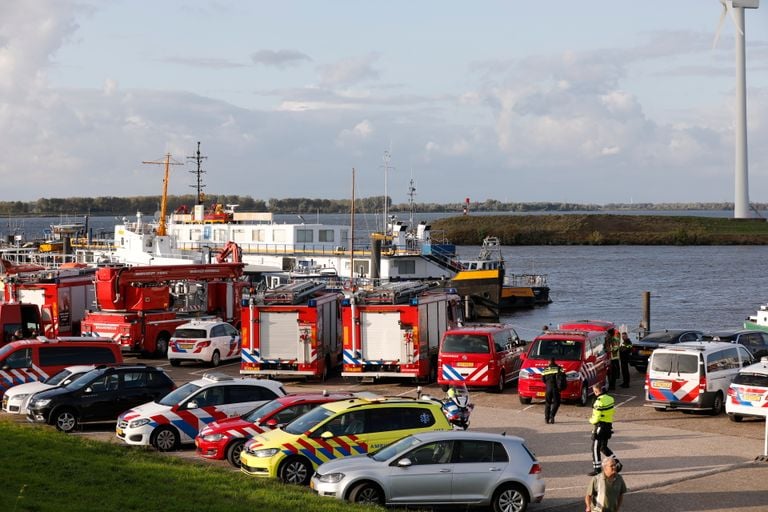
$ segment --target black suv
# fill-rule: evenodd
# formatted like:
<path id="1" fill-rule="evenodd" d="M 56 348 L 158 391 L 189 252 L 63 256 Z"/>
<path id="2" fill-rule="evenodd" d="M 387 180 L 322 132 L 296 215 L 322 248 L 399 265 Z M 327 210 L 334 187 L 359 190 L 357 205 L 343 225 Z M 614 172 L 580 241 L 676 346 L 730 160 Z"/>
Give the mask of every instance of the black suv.
<path id="1" fill-rule="evenodd" d="M 648 365 L 648 360 L 652 352 L 662 344 L 674 344 L 682 342 L 687 342 L 699 340 L 703 334 L 701 331 L 690 329 L 666 329 L 668 330 L 655 331 L 648 334 L 638 341 L 634 342 L 630 353 L 629 364 L 634 367 L 638 372 L 645 373 Z"/>
<path id="2" fill-rule="evenodd" d="M 768 332 L 757 330 L 739 330 L 737 331 L 724 331 L 705 334 L 701 339 L 705 341 L 718 341 L 742 344 L 752 354 L 757 362 L 764 356 L 768 355 Z"/>
<path id="3" fill-rule="evenodd" d="M 47 390 L 37 393 L 31 398 L 28 409 L 28 419 L 35 422 L 42 422 L 55 425 L 60 431 L 71 432 L 81 423 L 94 422 L 115 422 L 120 413 L 135 406 L 160 398 L 175 389 L 175 385 L 165 371 L 157 367 L 142 365 L 119 365 L 117 366 L 100 366 L 84 374 L 66 386 Z"/>

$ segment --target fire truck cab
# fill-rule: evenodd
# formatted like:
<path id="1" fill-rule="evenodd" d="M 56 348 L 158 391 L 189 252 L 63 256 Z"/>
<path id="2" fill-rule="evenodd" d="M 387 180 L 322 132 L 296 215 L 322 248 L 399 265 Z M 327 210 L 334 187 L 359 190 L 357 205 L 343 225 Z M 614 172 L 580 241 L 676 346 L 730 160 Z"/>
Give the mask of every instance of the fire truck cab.
<path id="1" fill-rule="evenodd" d="M 378 378 L 411 378 L 418 382 L 433 382 L 437 379 L 438 351 L 440 339 L 447 330 L 459 326 L 463 319 L 461 298 L 451 290 L 433 289 L 428 282 L 390 282 L 374 288 L 347 294 L 342 304 L 344 351 L 343 377 L 359 377 L 363 381 L 372 381 Z"/>
<path id="2" fill-rule="evenodd" d="M 325 284 L 311 281 L 301 281 L 287 284 L 268 290 L 261 296 L 251 298 L 250 305 L 242 310 L 242 326 L 241 375 L 265 375 L 276 378 L 294 376 L 324 379 L 331 372 L 337 370 L 341 362 L 341 329 L 340 306 L 342 295 L 337 292 L 327 292 Z"/>

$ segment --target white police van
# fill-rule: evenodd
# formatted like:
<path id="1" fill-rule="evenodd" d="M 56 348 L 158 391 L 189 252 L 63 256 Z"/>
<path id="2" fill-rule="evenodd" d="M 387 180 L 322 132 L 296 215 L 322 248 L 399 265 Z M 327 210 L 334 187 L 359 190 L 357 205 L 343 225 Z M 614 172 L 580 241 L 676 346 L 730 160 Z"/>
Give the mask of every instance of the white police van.
<path id="1" fill-rule="evenodd" d="M 683 410 L 705 410 L 716 416 L 722 412 L 730 384 L 742 368 L 753 362 L 753 357 L 747 349 L 739 344 L 720 342 L 697 341 L 682 343 L 670 346 L 662 346 L 653 352 L 649 360 L 645 383 L 646 406 L 654 406 L 658 410 L 678 409 Z"/>

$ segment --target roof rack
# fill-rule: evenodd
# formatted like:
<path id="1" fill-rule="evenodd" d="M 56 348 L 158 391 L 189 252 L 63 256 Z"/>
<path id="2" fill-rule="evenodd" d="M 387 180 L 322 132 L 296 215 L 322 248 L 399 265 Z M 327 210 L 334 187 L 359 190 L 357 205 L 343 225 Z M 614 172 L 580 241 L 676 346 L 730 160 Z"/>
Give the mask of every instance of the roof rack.
<path id="1" fill-rule="evenodd" d="M 412 281 L 406 281 L 404 282 L 393 282 L 385 283 L 375 288 L 361 293 L 360 298 L 362 302 L 369 304 L 401 304 L 406 303 L 412 298 L 433 287 L 429 283 Z"/>
<path id="2" fill-rule="evenodd" d="M 289 304 L 293 305 L 301 303 L 316 293 L 325 289 L 326 284 L 313 281 L 299 281 L 287 284 L 265 291 L 262 299 L 265 304 Z"/>

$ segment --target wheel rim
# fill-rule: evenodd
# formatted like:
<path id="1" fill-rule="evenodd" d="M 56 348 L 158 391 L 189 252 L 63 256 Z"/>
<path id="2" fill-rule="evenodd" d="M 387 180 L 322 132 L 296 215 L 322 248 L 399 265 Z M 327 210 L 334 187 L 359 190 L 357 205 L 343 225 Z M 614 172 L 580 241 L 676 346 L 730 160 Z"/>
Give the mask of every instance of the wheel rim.
<path id="1" fill-rule="evenodd" d="M 57 416 L 56 424 L 58 428 L 62 431 L 67 432 L 73 430 L 76 424 L 76 420 L 73 414 L 69 412 L 64 412 Z"/>
<path id="2" fill-rule="evenodd" d="M 240 460 L 241 453 L 243 449 L 244 443 L 242 442 L 238 442 L 231 448 L 230 455 L 230 463 L 238 468 L 241 465 Z"/>
<path id="3" fill-rule="evenodd" d="M 157 448 L 164 451 L 172 449 L 175 445 L 175 437 L 174 433 L 169 430 L 165 429 L 159 432 L 156 437 L 156 442 Z"/>
<path id="4" fill-rule="evenodd" d="M 582 384 L 581 397 L 581 402 L 582 404 L 586 404 L 588 399 L 588 391 L 586 386 Z"/>
<path id="5" fill-rule="evenodd" d="M 377 490 L 371 486 L 366 486 L 361 489 L 357 496 L 356 502 L 364 504 L 376 504 L 380 503 L 379 494 Z"/>
<path id="6" fill-rule="evenodd" d="M 506 489 L 498 496 L 498 509 L 503 512 L 519 512 L 524 510 L 525 502 L 524 496 L 516 489 Z"/>
<path id="7" fill-rule="evenodd" d="M 502 372 L 499 377 L 498 390 L 499 393 L 503 392 L 505 385 L 505 374 Z"/>
<path id="8" fill-rule="evenodd" d="M 217 367 L 220 361 L 220 356 L 218 352 L 219 351 L 215 351 L 212 356 L 212 365 Z"/>
<path id="9" fill-rule="evenodd" d="M 293 484 L 301 484 L 306 481 L 308 474 L 308 470 L 305 464 L 300 461 L 294 461 L 287 464 L 283 473 L 285 482 Z"/>

